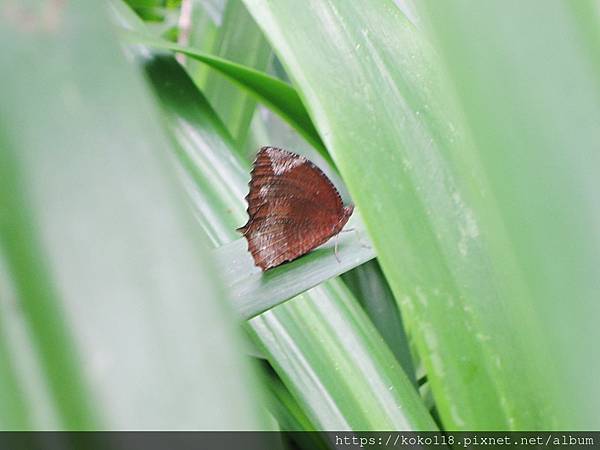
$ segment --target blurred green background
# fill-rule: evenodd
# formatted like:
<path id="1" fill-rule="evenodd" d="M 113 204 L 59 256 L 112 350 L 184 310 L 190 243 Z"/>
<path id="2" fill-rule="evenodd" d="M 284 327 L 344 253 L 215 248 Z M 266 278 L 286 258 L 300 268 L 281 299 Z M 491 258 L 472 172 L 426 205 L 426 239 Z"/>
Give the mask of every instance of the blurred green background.
<path id="1" fill-rule="evenodd" d="M 0 429 L 7 430 L 180 429 L 195 430 L 600 430 L 599 334 L 600 300 L 600 7 L 597 1 L 355 0 L 113 0 L 102 2 L 3 0 L 0 4 L 1 69 L 0 96 Z M 340 237 L 340 265 L 329 246 L 263 274 L 254 266 L 236 229 L 246 221 L 245 198 L 253 154 L 263 145 L 279 146 L 308 156 L 330 175 L 345 199 L 357 205 L 351 225 L 359 231 Z M 327 445 L 308 435 L 293 445 L 308 449 Z"/>

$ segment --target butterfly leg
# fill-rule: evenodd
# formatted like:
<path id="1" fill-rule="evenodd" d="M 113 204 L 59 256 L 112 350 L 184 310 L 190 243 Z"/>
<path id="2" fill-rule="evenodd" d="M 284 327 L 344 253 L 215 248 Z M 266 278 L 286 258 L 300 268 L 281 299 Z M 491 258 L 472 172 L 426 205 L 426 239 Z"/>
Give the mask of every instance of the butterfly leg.
<path id="1" fill-rule="evenodd" d="M 334 250 L 334 254 L 336 259 L 338 263 L 341 263 L 341 259 L 339 257 L 338 250 L 339 236 L 339 232 L 335 237 Z"/>

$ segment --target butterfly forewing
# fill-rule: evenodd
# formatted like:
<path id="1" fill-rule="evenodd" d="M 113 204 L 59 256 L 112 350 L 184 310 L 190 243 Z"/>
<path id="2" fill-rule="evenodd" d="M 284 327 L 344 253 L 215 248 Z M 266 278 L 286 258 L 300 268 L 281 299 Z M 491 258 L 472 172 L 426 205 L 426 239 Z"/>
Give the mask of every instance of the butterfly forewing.
<path id="1" fill-rule="evenodd" d="M 263 147 L 259 152 L 253 167 L 249 193 L 247 197 L 249 220 L 241 229 L 248 241 L 248 247 L 257 265 L 264 270 L 294 259 L 304 254 L 323 243 L 340 230 L 352 211 L 345 208 L 339 194 L 334 186 L 320 169 L 303 157 L 283 150 L 271 147 Z"/>

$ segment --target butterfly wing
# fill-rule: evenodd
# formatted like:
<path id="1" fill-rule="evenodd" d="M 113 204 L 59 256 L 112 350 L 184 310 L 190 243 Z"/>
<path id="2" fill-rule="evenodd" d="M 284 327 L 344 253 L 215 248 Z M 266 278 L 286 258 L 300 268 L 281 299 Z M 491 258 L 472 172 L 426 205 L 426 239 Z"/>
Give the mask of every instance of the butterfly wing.
<path id="1" fill-rule="evenodd" d="M 338 192 L 335 187 L 322 171 L 304 157 L 273 147 L 263 147 L 259 152 L 253 167 L 249 193 L 247 197 L 249 220 L 241 229 L 248 241 L 248 247 L 257 265 L 264 270 L 294 259 L 308 252 L 326 241 L 340 230 L 351 214 L 351 208 L 345 208 Z"/>

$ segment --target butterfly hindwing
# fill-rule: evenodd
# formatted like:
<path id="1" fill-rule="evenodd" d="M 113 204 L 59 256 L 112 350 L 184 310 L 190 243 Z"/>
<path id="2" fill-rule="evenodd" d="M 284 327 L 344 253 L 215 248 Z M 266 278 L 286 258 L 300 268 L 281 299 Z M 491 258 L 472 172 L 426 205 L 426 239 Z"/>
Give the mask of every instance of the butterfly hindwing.
<path id="1" fill-rule="evenodd" d="M 325 242 L 343 226 L 351 213 L 351 209 L 345 208 L 338 191 L 322 171 L 304 157 L 274 147 L 263 147 L 259 152 L 253 166 L 250 191 L 247 197 L 249 220 L 241 229 L 248 241 L 248 247 L 257 265 L 264 270 L 294 259 L 306 253 Z"/>

